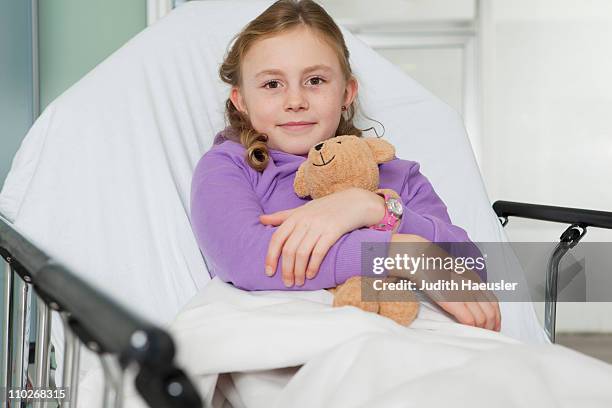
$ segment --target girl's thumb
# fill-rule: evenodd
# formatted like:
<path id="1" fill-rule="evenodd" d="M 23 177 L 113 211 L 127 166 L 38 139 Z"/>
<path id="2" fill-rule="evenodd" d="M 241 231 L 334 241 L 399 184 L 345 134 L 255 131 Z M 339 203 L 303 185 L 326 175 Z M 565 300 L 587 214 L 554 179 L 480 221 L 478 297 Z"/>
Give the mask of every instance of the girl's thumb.
<path id="1" fill-rule="evenodd" d="M 264 214 L 260 215 L 260 220 L 265 223 L 277 224 L 285 220 L 287 217 L 290 211 L 286 210 L 268 214 Z"/>

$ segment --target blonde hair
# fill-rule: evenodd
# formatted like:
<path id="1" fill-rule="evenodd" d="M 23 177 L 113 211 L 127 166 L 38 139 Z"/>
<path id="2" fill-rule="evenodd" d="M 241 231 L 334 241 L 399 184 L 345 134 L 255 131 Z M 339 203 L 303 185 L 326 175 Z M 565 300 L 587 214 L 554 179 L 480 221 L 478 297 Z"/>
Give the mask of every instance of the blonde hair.
<path id="1" fill-rule="evenodd" d="M 245 55 L 256 41 L 284 32 L 302 25 L 312 28 L 316 32 L 330 45 L 337 54 L 343 75 L 346 81 L 354 77 L 349 62 L 349 51 L 346 45 L 341 31 L 332 18 L 320 5 L 311 0 L 279 0 L 273 4 L 252 21 L 239 33 L 232 39 L 233 43 L 219 69 L 219 74 L 222 80 L 233 87 L 241 85 L 241 64 Z M 246 161 L 254 169 L 261 172 L 266 168 L 269 161 L 269 155 L 267 143 L 267 135 L 257 132 L 253 127 L 247 115 L 240 112 L 228 97 L 225 104 L 225 117 L 235 137 L 246 149 Z M 346 134 L 350 134 L 362 137 L 362 131 L 354 126 L 353 122 L 356 106 L 356 98 L 351 105 L 346 107 L 346 117 L 342 114 L 335 136 Z"/>

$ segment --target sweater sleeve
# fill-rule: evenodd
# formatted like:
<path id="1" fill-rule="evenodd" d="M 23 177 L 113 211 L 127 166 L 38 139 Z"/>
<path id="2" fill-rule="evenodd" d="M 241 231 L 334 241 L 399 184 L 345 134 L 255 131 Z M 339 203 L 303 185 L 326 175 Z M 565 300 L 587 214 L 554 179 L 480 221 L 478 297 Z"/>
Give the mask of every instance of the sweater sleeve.
<path id="1" fill-rule="evenodd" d="M 474 258 L 483 256 L 480 250 L 470 239 L 466 231 L 460 227 L 452 223 L 445 204 L 437 194 L 429 181 L 420 171 L 420 166 L 419 162 L 400 161 L 410 165 L 408 170 L 403 170 L 405 178 L 400 195 L 404 206 L 404 212 L 397 231 L 399 233 L 419 235 L 432 242 L 437 243 L 452 256 L 472 257 Z M 487 273 L 485 268 L 476 271 L 482 280 L 486 282 Z M 453 245 L 448 243 L 463 243 Z"/>
<path id="2" fill-rule="evenodd" d="M 306 279 L 304 285 L 287 288 L 282 281 L 282 254 L 279 258 L 275 275 L 269 278 L 264 271 L 265 259 L 271 237 L 278 227 L 261 224 L 258 217 L 263 213 L 263 209 L 255 192 L 248 171 L 242 166 L 248 166 L 220 149 L 212 149 L 203 156 L 196 167 L 191 186 L 191 224 L 197 241 L 210 273 L 245 290 L 313 290 L 334 287 L 352 276 L 361 274 L 361 243 L 383 242 L 388 243 L 391 238 L 391 231 L 378 231 L 365 228 L 358 229 L 343 235 L 328 251 L 314 279 Z M 377 256 L 386 256 L 386 245 L 374 245 Z"/>

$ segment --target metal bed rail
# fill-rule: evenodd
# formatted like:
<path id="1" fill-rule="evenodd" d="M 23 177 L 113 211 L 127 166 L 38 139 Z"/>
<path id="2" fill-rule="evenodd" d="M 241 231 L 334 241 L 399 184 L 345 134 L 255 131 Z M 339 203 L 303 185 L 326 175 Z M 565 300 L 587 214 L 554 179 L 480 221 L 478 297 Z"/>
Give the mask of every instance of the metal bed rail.
<path id="1" fill-rule="evenodd" d="M 55 401 L 62 407 L 75 407 L 77 401 L 80 348 L 84 345 L 98 355 L 104 372 L 104 407 L 120 407 L 122 403 L 123 375 L 127 369 L 135 370 L 134 386 L 150 407 L 202 407 L 202 399 L 183 371 L 174 364 L 175 347 L 170 335 L 163 330 L 133 314 L 85 282 L 65 267 L 52 259 L 30 242 L 0 215 L 0 253 L 7 263 L 4 275 L 4 311 L 2 331 L 2 378 L 0 404 L 4 406 L 21 407 L 28 401 L 8 397 L 9 390 L 26 390 L 30 384 L 33 390 L 50 389 L 50 352 L 51 314 L 53 310 L 59 313 L 65 330 L 62 382 L 67 398 Z M 29 329 L 31 306 L 36 298 L 38 316 L 35 323 L 34 366 L 33 374 L 27 373 L 30 359 Z M 43 400 L 35 398 L 33 407 L 45 406 Z"/>
<path id="2" fill-rule="evenodd" d="M 560 236 L 560 241 L 555 248 L 549 260 L 546 274 L 545 309 L 544 329 L 551 342 L 555 343 L 556 323 L 556 307 L 558 288 L 559 263 L 563 257 L 569 250 L 577 245 L 587 232 L 587 227 L 592 227 L 612 229 L 612 212 L 553 206 L 506 201 L 497 201 L 493 204 L 493 208 L 504 228 L 508 222 L 508 217 L 512 216 L 537 220 L 571 224 Z"/>

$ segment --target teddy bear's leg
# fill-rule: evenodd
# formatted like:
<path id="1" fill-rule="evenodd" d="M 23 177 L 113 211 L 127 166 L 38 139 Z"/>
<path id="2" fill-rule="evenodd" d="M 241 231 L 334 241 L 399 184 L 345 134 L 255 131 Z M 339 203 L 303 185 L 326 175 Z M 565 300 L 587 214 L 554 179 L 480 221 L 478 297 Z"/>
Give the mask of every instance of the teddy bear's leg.
<path id="1" fill-rule="evenodd" d="M 387 292 L 378 292 L 379 306 L 379 314 L 386 317 L 390 318 L 399 324 L 407 326 L 416 318 L 420 305 L 414 293 L 408 290 L 403 290 L 400 292 L 391 293 Z M 401 279 L 394 277 L 386 277 L 385 282 L 393 282 L 397 283 Z"/>
<path id="2" fill-rule="evenodd" d="M 379 314 L 386 317 L 390 318 L 399 324 L 405 326 L 409 326 L 415 319 L 418 313 L 419 307 L 419 301 L 400 301 L 398 302 L 379 302 Z"/>
<path id="3" fill-rule="evenodd" d="M 362 300 L 361 291 L 361 276 L 353 276 L 345 282 L 337 287 L 334 296 L 333 307 L 339 307 L 348 305 L 357 307 L 365 311 L 376 313 L 378 313 L 379 309 L 378 302 L 374 301 L 367 302 Z"/>

